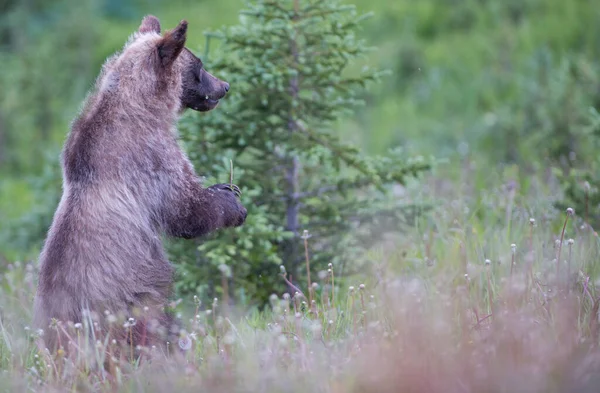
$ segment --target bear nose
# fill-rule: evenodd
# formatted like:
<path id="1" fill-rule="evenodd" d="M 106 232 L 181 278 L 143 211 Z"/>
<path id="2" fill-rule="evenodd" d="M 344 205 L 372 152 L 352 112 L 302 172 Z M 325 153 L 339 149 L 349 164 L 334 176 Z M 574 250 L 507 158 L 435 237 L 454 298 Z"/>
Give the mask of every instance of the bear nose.
<path id="1" fill-rule="evenodd" d="M 230 88 L 230 87 L 229 83 L 225 82 L 224 85 L 225 92 L 228 92 Z"/>

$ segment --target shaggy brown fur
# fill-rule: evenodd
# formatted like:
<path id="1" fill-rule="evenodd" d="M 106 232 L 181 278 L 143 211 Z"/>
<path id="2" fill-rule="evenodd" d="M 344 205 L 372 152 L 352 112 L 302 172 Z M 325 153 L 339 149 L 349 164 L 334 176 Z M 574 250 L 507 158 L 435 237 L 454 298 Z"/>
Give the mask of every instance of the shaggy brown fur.
<path id="1" fill-rule="evenodd" d="M 52 318 L 62 321 L 82 322 L 84 309 L 100 315 L 106 311 L 132 318 L 133 309 L 144 310 L 134 330 L 134 344 L 150 345 L 162 340 L 171 323 L 162 309 L 170 294 L 172 269 L 163 249 L 161 234 L 191 239 L 221 228 L 243 225 L 247 212 L 238 199 L 239 189 L 224 184 L 203 188 L 190 162 L 177 143 L 175 124 L 179 113 L 186 107 L 202 110 L 212 110 L 230 87 L 203 70 L 201 61 L 185 48 L 187 24 L 184 20 L 173 30 L 161 37 L 159 20 L 151 16 L 144 19 L 138 31 L 132 35 L 122 51 L 106 62 L 92 93 L 72 126 L 61 157 L 63 172 L 63 193 L 40 257 L 40 274 L 34 309 L 34 324 L 45 331 L 43 344 L 52 352 L 65 343 L 49 325 Z"/>

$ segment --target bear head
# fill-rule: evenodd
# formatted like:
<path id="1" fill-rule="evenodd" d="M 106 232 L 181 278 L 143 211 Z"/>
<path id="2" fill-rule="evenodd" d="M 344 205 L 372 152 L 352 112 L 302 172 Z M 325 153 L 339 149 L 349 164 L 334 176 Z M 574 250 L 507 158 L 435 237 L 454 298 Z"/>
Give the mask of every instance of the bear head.
<path id="1" fill-rule="evenodd" d="M 183 109 L 187 108 L 202 112 L 209 111 L 217 107 L 220 101 L 227 93 L 229 89 L 229 83 L 219 79 L 211 74 L 205 69 L 201 59 L 196 56 L 187 48 L 184 46 L 178 54 L 176 61 L 181 64 L 182 82 L 181 104 Z M 159 20 L 155 16 L 149 15 L 144 17 L 138 30 L 139 34 L 152 33 L 160 34 L 161 30 L 161 26 Z M 177 35 L 182 29 L 182 23 L 178 26 L 165 34 L 165 39 L 173 35 Z M 169 51 L 164 51 L 165 58 L 171 58 Z M 163 55 L 159 47 L 159 54 Z M 184 21 L 185 27 L 188 24 Z"/>

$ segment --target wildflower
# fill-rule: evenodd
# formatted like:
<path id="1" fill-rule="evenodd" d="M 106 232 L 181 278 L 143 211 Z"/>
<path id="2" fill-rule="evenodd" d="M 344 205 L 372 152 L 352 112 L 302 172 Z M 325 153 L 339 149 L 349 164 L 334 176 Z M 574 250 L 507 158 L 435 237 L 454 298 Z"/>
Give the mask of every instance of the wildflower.
<path id="1" fill-rule="evenodd" d="M 352 293 L 354 292 L 355 288 L 354 286 L 350 286 L 349 288 L 349 292 Z"/>
<path id="2" fill-rule="evenodd" d="M 574 213 L 574 209 L 569 207 L 569 208 L 566 209 L 566 212 L 568 216 L 573 216 L 575 212 Z"/>
<path id="3" fill-rule="evenodd" d="M 568 244 L 571 245 L 575 244 L 574 243 L 574 238 L 573 240 L 572 238 L 568 240 Z"/>
<path id="4" fill-rule="evenodd" d="M 489 259 L 485 259 L 484 263 L 486 264 L 484 265 L 489 265 L 491 264 L 491 260 Z"/>
<path id="5" fill-rule="evenodd" d="M 286 272 L 285 266 L 284 265 L 280 265 L 280 270 L 281 274 L 285 274 Z"/>
<path id="6" fill-rule="evenodd" d="M 78 330 L 82 328 L 82 324 L 80 323 L 75 323 L 74 326 L 75 329 Z"/>
<path id="7" fill-rule="evenodd" d="M 530 218 L 529 223 L 530 221 L 530 225 L 533 225 L 531 226 L 535 225 L 535 220 L 534 218 Z"/>
<path id="8" fill-rule="evenodd" d="M 364 290 L 365 289 L 365 285 L 364 284 L 360 284 L 359 287 L 360 290 Z"/>
<path id="9" fill-rule="evenodd" d="M 516 244 L 512 243 L 514 244 L 511 244 L 511 250 L 513 254 L 516 253 Z"/>
<path id="10" fill-rule="evenodd" d="M 123 325 L 124 328 L 127 329 L 131 328 L 131 327 L 135 326 L 135 322 L 134 318 L 129 318 Z"/>

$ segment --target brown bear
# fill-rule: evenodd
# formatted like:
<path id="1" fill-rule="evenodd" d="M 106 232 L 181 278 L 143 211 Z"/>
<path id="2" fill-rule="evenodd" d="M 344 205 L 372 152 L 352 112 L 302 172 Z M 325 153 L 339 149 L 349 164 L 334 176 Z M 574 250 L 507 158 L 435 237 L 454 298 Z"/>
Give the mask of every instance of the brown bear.
<path id="1" fill-rule="evenodd" d="M 214 109 L 229 90 L 229 85 L 208 73 L 198 58 L 185 48 L 187 22 L 183 21 L 174 29 L 161 36 L 159 19 L 148 15 L 119 53 L 107 60 L 80 113 L 73 123 L 62 152 L 63 193 L 40 255 L 40 273 L 34 305 L 34 326 L 44 330 L 43 345 L 50 351 L 67 350 L 65 328 L 54 321 L 82 323 L 87 315 L 95 316 L 100 329 L 107 328 L 110 318 L 105 318 L 105 313 L 126 318 L 136 317 L 128 334 L 122 324 L 110 330 L 115 339 L 134 339 L 129 345 L 150 345 L 165 341 L 171 321 L 163 309 L 171 291 L 172 267 L 165 254 L 161 239 L 162 235 L 191 239 L 221 228 L 241 226 L 245 221 L 247 212 L 239 200 L 239 187 L 227 184 L 219 184 L 204 188 L 192 165 L 178 144 L 176 133 L 176 122 L 179 114 L 188 107 L 201 112 Z"/>

